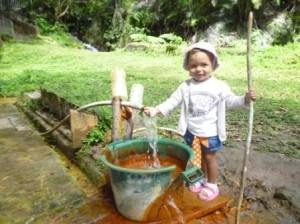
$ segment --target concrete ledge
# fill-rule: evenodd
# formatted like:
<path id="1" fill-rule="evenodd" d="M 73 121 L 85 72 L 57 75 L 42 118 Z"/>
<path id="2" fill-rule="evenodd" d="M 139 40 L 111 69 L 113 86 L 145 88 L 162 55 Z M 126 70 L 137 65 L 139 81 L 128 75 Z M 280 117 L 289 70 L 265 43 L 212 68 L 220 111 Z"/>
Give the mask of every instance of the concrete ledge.
<path id="1" fill-rule="evenodd" d="M 78 153 L 81 147 L 77 144 L 74 144 L 70 127 L 70 123 L 66 125 L 62 125 L 52 132 L 44 136 L 49 142 L 57 147 L 66 157 L 80 168 L 88 177 L 93 183 L 97 187 L 101 187 L 106 184 L 105 171 L 104 167 L 99 165 L 100 161 L 95 158 L 92 154 L 83 155 L 82 153 Z M 38 90 L 37 92 L 27 93 L 24 94 L 17 103 L 17 105 L 24 113 L 34 124 L 39 131 L 44 132 L 53 128 L 57 123 L 57 121 L 53 120 L 53 114 L 47 114 L 43 109 L 43 105 L 48 105 L 50 103 L 49 98 L 43 100 L 43 97 L 51 95 L 52 100 L 54 97 L 58 108 L 55 108 L 52 104 L 51 111 L 56 111 L 55 114 L 62 114 L 59 112 L 64 111 L 63 115 L 66 115 L 66 108 L 61 108 L 64 106 L 58 105 L 58 102 L 64 102 L 63 104 L 71 108 L 72 103 L 66 103 L 53 94 L 44 93 L 46 92 L 44 90 L 42 95 Z M 32 103 L 34 106 L 30 107 Z"/>

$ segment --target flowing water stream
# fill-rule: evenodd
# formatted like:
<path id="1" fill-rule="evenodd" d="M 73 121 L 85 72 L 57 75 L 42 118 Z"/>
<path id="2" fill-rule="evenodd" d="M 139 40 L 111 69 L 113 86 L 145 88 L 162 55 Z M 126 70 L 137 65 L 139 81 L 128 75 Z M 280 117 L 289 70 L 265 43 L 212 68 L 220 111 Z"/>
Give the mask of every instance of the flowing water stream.
<path id="1" fill-rule="evenodd" d="M 157 128 L 156 117 L 151 117 L 145 116 L 144 115 L 143 120 L 146 130 L 146 135 L 149 141 L 149 144 L 152 150 L 153 162 L 153 168 L 159 168 L 161 167 L 160 164 L 158 157 L 158 153 L 157 144 L 158 137 Z M 149 149 L 147 153 L 149 154 L 150 157 L 151 153 Z"/>

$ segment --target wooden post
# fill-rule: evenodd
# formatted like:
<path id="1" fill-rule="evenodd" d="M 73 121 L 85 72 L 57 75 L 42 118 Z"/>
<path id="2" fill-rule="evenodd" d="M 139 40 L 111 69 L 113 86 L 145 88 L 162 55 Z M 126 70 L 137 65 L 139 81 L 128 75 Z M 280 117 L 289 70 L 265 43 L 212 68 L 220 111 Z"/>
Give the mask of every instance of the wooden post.
<path id="1" fill-rule="evenodd" d="M 115 141 L 120 139 L 120 135 L 121 113 L 121 101 L 127 99 L 127 93 L 126 78 L 126 74 L 124 70 L 122 69 L 116 69 L 111 72 L 112 101 L 113 115 L 112 136 L 112 141 Z"/>
<path id="2" fill-rule="evenodd" d="M 119 97 L 113 97 L 112 102 L 113 117 L 112 130 L 112 140 L 113 142 L 119 140 L 120 138 L 120 128 L 121 110 L 121 98 Z"/>

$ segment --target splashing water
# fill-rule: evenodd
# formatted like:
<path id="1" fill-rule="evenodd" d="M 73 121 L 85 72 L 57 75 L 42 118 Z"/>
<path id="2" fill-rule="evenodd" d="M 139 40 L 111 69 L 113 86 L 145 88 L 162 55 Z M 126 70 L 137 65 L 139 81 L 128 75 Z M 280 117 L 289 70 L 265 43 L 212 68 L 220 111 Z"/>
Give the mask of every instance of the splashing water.
<path id="1" fill-rule="evenodd" d="M 157 143 L 158 137 L 157 130 L 156 117 L 146 117 L 146 115 L 143 119 L 146 130 L 146 134 L 149 141 L 149 144 L 153 151 L 153 156 L 154 162 L 153 167 L 156 168 L 160 168 L 160 163 L 157 154 L 158 150 L 157 147 Z"/>
<path id="2" fill-rule="evenodd" d="M 176 223 L 185 224 L 186 223 L 184 219 L 184 217 L 181 211 L 177 205 L 174 199 L 175 198 L 169 197 L 167 201 L 167 205 L 164 205 L 165 209 L 167 209 L 171 219 L 175 221 L 173 222 Z M 170 209 L 172 208 L 174 210 L 176 215 L 171 215 Z"/>

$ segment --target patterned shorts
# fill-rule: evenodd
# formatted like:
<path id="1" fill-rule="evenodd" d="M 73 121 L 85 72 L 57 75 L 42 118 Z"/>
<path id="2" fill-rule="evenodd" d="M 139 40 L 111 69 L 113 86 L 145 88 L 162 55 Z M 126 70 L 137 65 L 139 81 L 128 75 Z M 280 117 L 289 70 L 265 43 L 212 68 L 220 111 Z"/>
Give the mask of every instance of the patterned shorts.
<path id="1" fill-rule="evenodd" d="M 203 145 L 201 145 L 202 150 L 208 152 L 212 152 L 221 150 L 223 145 L 218 136 L 214 136 L 212 137 L 208 137 L 209 146 L 207 147 Z M 189 146 L 193 146 L 192 145 L 194 139 L 194 135 L 187 130 L 184 136 L 184 138 L 186 142 Z"/>

